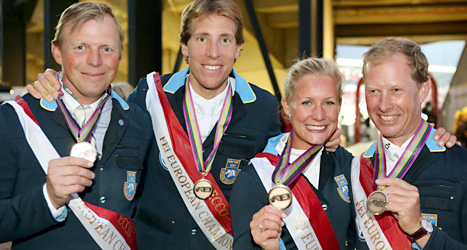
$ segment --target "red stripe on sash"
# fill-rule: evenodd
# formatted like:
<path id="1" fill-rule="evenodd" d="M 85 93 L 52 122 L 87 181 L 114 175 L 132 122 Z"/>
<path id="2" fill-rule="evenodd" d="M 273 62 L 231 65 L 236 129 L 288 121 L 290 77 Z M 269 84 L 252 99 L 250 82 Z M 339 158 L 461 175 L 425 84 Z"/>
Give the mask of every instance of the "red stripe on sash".
<path id="1" fill-rule="evenodd" d="M 117 230 L 120 233 L 132 250 L 136 250 L 137 249 L 136 231 L 133 222 L 129 217 L 125 216 L 104 208 L 99 207 L 83 201 L 88 207 L 96 213 L 99 217 L 104 218 L 110 222 Z"/>
<path id="2" fill-rule="evenodd" d="M 393 249 L 402 250 L 406 249 L 411 250 L 412 249 L 411 244 L 406 235 L 399 227 L 398 222 L 390 212 L 386 210 L 383 214 L 374 216 L 387 239 L 391 245 Z M 363 155 L 360 158 L 360 182 L 367 196 L 376 190 L 373 180 L 374 180 L 373 175 L 374 169 L 369 158 L 364 158 Z"/>
<path id="3" fill-rule="evenodd" d="M 194 164 L 194 160 L 189 139 L 183 128 L 180 124 L 177 117 L 173 111 L 167 98 L 162 88 L 159 72 L 154 74 L 154 79 L 158 94 L 164 113 L 168 129 L 172 142 L 175 154 L 177 155 L 184 168 L 194 183 L 202 178 L 202 175 L 199 173 Z M 214 191 L 210 198 L 204 201 L 216 219 L 229 234 L 232 234 L 232 228 L 230 214 L 230 206 L 217 183 L 211 174 L 208 174 L 205 178 L 213 184 Z"/>
<path id="4" fill-rule="evenodd" d="M 15 97 L 15 102 L 16 102 L 22 107 L 25 112 L 31 119 L 33 121 L 39 126 L 39 125 L 36 119 L 32 113 L 26 101 L 18 95 L 18 96 Z"/>
<path id="5" fill-rule="evenodd" d="M 318 198 L 307 180 L 306 180 L 302 174 L 293 184 L 289 186 L 294 195 L 308 219 L 317 237 L 319 242 L 323 249 L 339 249 L 340 247 L 330 222 Z M 279 159 L 278 156 L 267 153 L 260 153 L 254 156 L 258 158 L 265 157 L 270 161 L 272 165 L 276 166 Z"/>

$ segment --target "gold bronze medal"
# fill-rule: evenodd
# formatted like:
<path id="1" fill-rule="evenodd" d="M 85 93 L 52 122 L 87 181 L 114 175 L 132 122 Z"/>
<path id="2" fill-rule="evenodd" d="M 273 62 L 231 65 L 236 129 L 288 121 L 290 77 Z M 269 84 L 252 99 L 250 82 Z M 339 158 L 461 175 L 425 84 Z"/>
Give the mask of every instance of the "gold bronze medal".
<path id="1" fill-rule="evenodd" d="M 205 179 L 205 177 L 203 174 L 203 178 L 197 181 L 194 186 L 193 191 L 196 197 L 202 200 L 208 199 L 213 193 L 213 186 L 211 182 L 209 180 Z"/>
<path id="2" fill-rule="evenodd" d="M 77 142 L 72 148 L 70 154 L 70 156 L 72 156 L 85 159 L 90 161 L 93 162 L 96 160 L 97 155 L 97 151 L 96 149 L 91 143 L 87 142 Z"/>
<path id="3" fill-rule="evenodd" d="M 270 205 L 271 205 L 279 209 L 284 210 L 288 208 L 292 203 L 292 194 L 291 190 L 287 186 L 280 184 L 275 186 L 270 190 L 268 194 L 268 198 Z"/>
<path id="4" fill-rule="evenodd" d="M 368 197 L 366 205 L 367 205 L 367 210 L 371 212 L 372 214 L 377 215 L 384 213 L 387 207 L 388 202 L 388 198 L 386 194 L 382 191 L 381 190 L 377 190 L 377 191 L 372 192 Z"/>

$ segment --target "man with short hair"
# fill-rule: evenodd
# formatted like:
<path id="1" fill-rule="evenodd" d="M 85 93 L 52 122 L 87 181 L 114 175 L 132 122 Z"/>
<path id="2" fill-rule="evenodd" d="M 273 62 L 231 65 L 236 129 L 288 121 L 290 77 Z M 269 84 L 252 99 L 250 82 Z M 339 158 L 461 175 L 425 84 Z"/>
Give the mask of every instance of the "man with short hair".
<path id="1" fill-rule="evenodd" d="M 138 185 L 143 181 L 143 174 L 151 156 L 150 150 L 153 140 L 149 116 L 138 106 L 128 104 L 112 91 L 109 85 L 114 79 L 121 61 L 123 36 L 119 25 L 110 8 L 105 4 L 85 2 L 73 4 L 62 13 L 52 45 L 53 58 L 62 66 L 62 71 L 56 76 L 61 83 L 61 94 L 56 101 L 38 100 L 29 95 L 0 106 L 0 182 L 0 242 L 13 241 L 12 249 L 128 249 L 136 247 L 135 229 L 128 217 L 133 215 L 140 194 Z"/>
<path id="2" fill-rule="evenodd" d="M 177 73 L 159 77 L 150 73 L 146 78 L 142 79 L 129 99 L 148 109 L 152 117 L 156 136 L 159 146 L 161 161 L 157 166 L 149 170 L 142 198 L 138 206 L 135 222 L 138 232 L 139 246 L 143 249 L 150 249 L 156 245 L 160 249 L 231 249 L 232 243 L 229 202 L 232 185 L 243 168 L 248 166 L 248 161 L 263 149 L 269 137 L 279 134 L 280 126 L 277 100 L 268 92 L 248 82 L 233 69 L 234 63 L 240 55 L 243 39 L 243 18 L 239 8 L 232 0 L 195 0 L 186 7 L 182 14 L 180 40 L 183 54 L 187 57 L 189 67 Z M 162 103 L 159 110 L 153 107 L 159 98 Z M 212 190 L 204 194 L 202 190 Z"/>
<path id="3" fill-rule="evenodd" d="M 467 249 L 467 224 L 464 218 L 467 214 L 467 171 L 465 167 L 467 160 L 467 152 L 458 145 L 449 148 L 439 147 L 433 139 L 435 132 L 421 117 L 422 110 L 421 105 L 430 92 L 431 83 L 428 72 L 428 62 L 419 45 L 410 40 L 402 38 L 387 38 L 374 45 L 365 53 L 363 71 L 367 107 L 370 117 L 380 132 L 382 137 L 360 157 L 353 161 L 352 178 L 355 208 L 358 223 L 366 241 L 370 248 L 399 249 Z"/>

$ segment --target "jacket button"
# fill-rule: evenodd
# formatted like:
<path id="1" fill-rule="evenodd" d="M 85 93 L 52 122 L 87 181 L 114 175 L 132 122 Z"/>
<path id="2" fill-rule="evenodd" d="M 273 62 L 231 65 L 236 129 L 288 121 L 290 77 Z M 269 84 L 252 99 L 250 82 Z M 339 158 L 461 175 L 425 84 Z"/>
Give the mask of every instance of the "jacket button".
<path id="1" fill-rule="evenodd" d="M 100 196 L 100 201 L 101 203 L 105 203 L 106 199 L 103 195 L 101 198 Z"/>
<path id="2" fill-rule="evenodd" d="M 196 229 L 192 229 L 191 233 L 193 234 L 191 235 L 196 235 L 197 231 Z"/>
<path id="3" fill-rule="evenodd" d="M 124 124 L 124 122 L 121 118 L 118 122 L 120 126 L 123 126 Z"/>
<path id="4" fill-rule="evenodd" d="M 328 206 L 326 205 L 328 204 L 322 204 L 323 211 L 324 209 L 326 211 Z"/>

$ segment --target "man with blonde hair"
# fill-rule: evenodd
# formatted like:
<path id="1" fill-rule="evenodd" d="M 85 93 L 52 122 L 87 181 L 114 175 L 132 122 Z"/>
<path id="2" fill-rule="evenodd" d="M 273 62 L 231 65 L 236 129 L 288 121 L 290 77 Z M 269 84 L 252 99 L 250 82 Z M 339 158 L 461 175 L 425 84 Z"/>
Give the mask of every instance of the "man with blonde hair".
<path id="1" fill-rule="evenodd" d="M 428 61 L 418 44 L 408 39 L 400 38 L 387 38 L 374 45 L 365 53 L 363 70 L 367 108 L 370 117 L 382 136 L 363 155 L 353 161 L 352 182 L 357 222 L 370 249 L 442 249 L 467 249 L 467 223 L 465 217 L 467 213 L 467 171 L 465 167 L 467 160 L 467 152 L 458 145 L 448 148 L 438 146 L 434 139 L 435 129 L 428 125 L 421 117 L 422 109 L 421 105 L 430 92 L 431 83 L 428 72 Z"/>
<path id="2" fill-rule="evenodd" d="M 143 172 L 149 162 L 149 149 L 153 142 L 149 116 L 138 106 L 128 104 L 111 89 L 110 84 L 114 79 L 121 61 L 123 36 L 119 25 L 110 8 L 105 4 L 85 2 L 73 4 L 62 13 L 52 45 L 53 58 L 62 66 L 62 71 L 54 76 L 60 83 L 59 99 L 50 101 L 38 100 L 28 94 L 0 107 L 0 181 L 0 242 L 13 241 L 12 249 L 136 249 L 135 230 L 130 218 L 133 214 L 139 197 Z"/>

